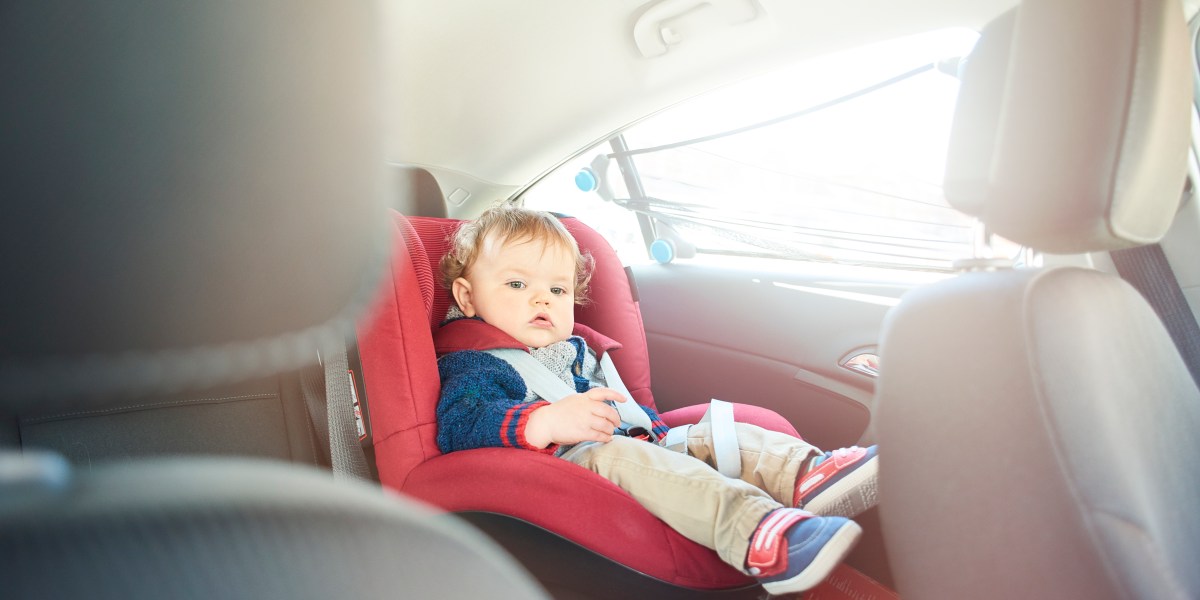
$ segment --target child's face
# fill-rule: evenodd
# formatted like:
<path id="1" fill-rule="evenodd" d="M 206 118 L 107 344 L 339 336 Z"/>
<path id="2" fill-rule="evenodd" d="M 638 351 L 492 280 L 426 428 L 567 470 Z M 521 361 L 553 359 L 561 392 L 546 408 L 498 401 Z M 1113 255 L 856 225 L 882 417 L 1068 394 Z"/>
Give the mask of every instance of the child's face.
<path id="1" fill-rule="evenodd" d="M 484 241 L 480 254 L 465 276 L 454 281 L 452 292 L 459 306 L 468 317 L 478 316 L 527 346 L 538 348 L 569 338 L 573 329 L 574 313 L 575 261 L 570 249 L 554 243 L 546 244 L 540 241 L 525 241 L 498 243 L 490 239 Z"/>

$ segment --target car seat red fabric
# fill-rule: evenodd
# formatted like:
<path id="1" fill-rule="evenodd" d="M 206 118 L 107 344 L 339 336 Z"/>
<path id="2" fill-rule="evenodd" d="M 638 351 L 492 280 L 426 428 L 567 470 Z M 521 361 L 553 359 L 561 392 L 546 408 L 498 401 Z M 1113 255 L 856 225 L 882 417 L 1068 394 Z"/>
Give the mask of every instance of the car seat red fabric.
<path id="1" fill-rule="evenodd" d="M 596 263 L 588 303 L 576 309 L 576 320 L 623 344 L 622 350 L 611 353 L 618 372 L 633 398 L 640 404 L 657 409 L 651 390 L 650 361 L 642 316 L 628 277 L 614 249 L 598 232 L 574 218 L 563 218 L 562 221 L 581 247 L 591 253 Z"/>
<path id="2" fill-rule="evenodd" d="M 496 448 L 440 454 L 435 443 L 435 411 L 439 388 L 431 331 L 442 321 L 450 302 L 449 294 L 435 280 L 437 265 L 460 221 L 395 215 L 392 268 L 370 317 L 360 325 L 359 342 L 375 441 L 376 460 L 382 484 L 451 511 L 481 511 L 508 515 L 534 524 L 637 571 L 679 586 L 703 589 L 723 589 L 749 584 L 749 578 L 720 561 L 714 552 L 687 540 L 658 520 L 617 486 L 585 469 L 554 457 L 520 450 Z M 576 316 L 588 326 L 618 330 L 625 348 L 612 354 L 624 379 L 628 371 L 636 384 L 626 381 L 637 401 L 650 404 L 648 355 L 641 319 L 622 268 L 613 251 L 600 236 L 575 219 L 563 219 L 574 235 L 597 260 L 597 273 L 593 280 L 593 304 Z M 737 419 L 795 434 L 790 424 L 773 412 L 756 407 L 735 405 Z M 672 410 L 662 416 L 670 425 L 697 421 L 704 407 Z M 636 332 L 616 322 L 623 318 L 637 325 Z M 641 359 L 618 359 L 631 348 L 637 349 L 626 356 Z"/>
<path id="3" fill-rule="evenodd" d="M 379 294 L 367 316 L 358 327 L 359 350 L 370 414 L 377 468 L 382 483 L 396 489 L 402 489 L 405 479 L 414 467 L 440 454 L 436 444 L 436 408 L 440 387 L 428 315 L 432 305 L 435 286 L 423 245 L 407 220 L 397 214 L 392 225 L 392 247 L 390 268 L 383 276 Z"/>

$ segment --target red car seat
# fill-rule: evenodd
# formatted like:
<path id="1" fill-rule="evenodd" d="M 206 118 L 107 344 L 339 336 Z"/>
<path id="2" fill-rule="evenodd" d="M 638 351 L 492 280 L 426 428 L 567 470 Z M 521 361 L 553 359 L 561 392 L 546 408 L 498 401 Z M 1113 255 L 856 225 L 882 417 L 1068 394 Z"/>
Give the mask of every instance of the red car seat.
<path id="1" fill-rule="evenodd" d="M 586 469 L 551 456 L 516 449 L 492 448 L 441 454 L 435 443 L 439 383 L 432 334 L 448 310 L 451 296 L 436 280 L 437 266 L 460 220 L 406 216 L 395 215 L 392 267 L 371 315 L 359 327 L 359 347 L 372 425 L 376 463 L 382 484 L 466 517 L 488 531 L 528 566 L 553 592 L 556 586 L 612 586 L 609 593 L 688 591 L 706 590 L 744 593 L 756 588 L 754 581 L 719 560 L 716 554 L 674 532 L 617 486 Z M 635 401 L 654 408 L 646 340 L 637 300 L 615 252 L 599 234 L 574 218 L 562 218 L 582 249 L 592 253 L 596 264 L 588 306 L 577 309 L 577 320 L 620 342 L 624 346 L 612 355 Z M 797 436 L 794 426 L 774 412 L 750 405 L 735 405 L 735 418 Z M 705 411 L 702 405 L 662 413 L 663 420 L 672 426 L 697 421 Z M 608 560 L 579 560 L 579 553 L 600 555 Z"/>

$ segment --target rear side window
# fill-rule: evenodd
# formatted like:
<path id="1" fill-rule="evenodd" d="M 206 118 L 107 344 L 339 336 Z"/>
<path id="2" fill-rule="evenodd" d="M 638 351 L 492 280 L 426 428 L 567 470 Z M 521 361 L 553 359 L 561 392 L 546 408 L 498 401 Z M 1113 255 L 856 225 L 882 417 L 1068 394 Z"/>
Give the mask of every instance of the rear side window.
<path id="1" fill-rule="evenodd" d="M 970 30 L 946 30 L 905 38 L 814 59 L 764 77 L 748 80 L 646 118 L 550 175 L 522 196 L 526 206 L 574 213 L 605 233 L 627 262 L 645 259 L 650 243 L 661 237 L 690 254 L 762 257 L 949 272 L 955 260 L 971 257 L 982 234 L 976 221 L 948 207 L 941 190 L 946 148 L 958 89 L 957 68 L 979 37 Z M 572 203 L 562 204 L 565 188 L 581 189 Z"/>

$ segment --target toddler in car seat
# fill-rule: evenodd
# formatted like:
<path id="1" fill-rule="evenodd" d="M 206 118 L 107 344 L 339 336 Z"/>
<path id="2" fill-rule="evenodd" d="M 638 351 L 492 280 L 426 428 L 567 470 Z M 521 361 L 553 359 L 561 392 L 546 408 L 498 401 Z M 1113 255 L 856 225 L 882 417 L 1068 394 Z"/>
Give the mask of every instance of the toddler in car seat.
<path id="1" fill-rule="evenodd" d="M 795 437 L 743 423 L 733 424 L 741 454 L 741 476 L 729 478 L 716 471 L 711 424 L 702 422 L 687 429 L 684 453 L 665 448 L 666 427 L 655 411 L 606 386 L 603 354 L 617 343 L 574 321 L 574 305 L 585 300 L 592 265 L 565 227 L 551 214 L 503 205 L 460 227 L 441 266 L 443 280 L 456 303 L 435 335 L 441 347 L 475 348 L 451 352 L 437 360 L 443 388 L 437 409 L 437 444 L 444 453 L 483 447 L 511 447 L 552 454 L 596 472 L 629 493 L 650 512 L 684 536 L 717 552 L 721 560 L 754 577 L 772 594 L 803 591 L 820 583 L 851 549 L 862 532 L 849 518 L 876 504 L 877 461 L 875 446 L 824 452 Z M 515 349 L 528 355 L 569 388 L 562 398 L 541 398 L 513 364 L 494 349 Z M 617 407 L 644 412 L 651 426 L 637 429 L 617 411 Z"/>

